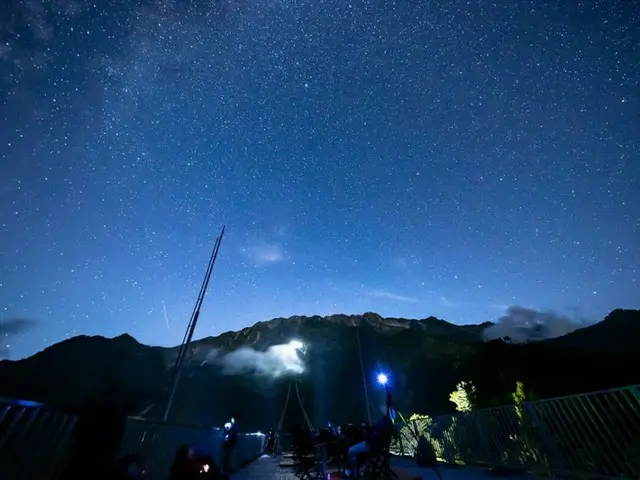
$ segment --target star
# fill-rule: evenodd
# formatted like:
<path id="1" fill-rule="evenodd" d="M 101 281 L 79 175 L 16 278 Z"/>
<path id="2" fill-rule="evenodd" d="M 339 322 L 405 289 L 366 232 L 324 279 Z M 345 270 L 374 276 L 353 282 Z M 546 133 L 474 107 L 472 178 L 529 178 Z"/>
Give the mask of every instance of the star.
<path id="1" fill-rule="evenodd" d="M 374 311 L 384 316 L 422 318 L 433 315 L 458 324 L 495 320 L 505 308 L 525 305 L 556 312 L 575 305 L 589 318 L 600 319 L 614 307 L 639 308 L 637 294 L 640 227 L 640 132 L 636 15 L 633 2 L 617 0 L 582 6 L 574 2 L 474 3 L 455 2 L 447 10 L 432 2 L 240 2 L 232 8 L 216 2 L 52 2 L 35 11 L 28 2 L 8 2 L 7 13 L 14 21 L 0 37 L 0 201 L 0 320 L 33 319 L 26 330 L 10 336 L 11 358 L 21 358 L 74 334 L 116 336 L 126 331 L 145 344 L 171 346 L 179 344 L 192 311 L 211 247 L 223 224 L 228 226 L 201 314 L 196 338 L 242 328 L 272 317 Z"/>

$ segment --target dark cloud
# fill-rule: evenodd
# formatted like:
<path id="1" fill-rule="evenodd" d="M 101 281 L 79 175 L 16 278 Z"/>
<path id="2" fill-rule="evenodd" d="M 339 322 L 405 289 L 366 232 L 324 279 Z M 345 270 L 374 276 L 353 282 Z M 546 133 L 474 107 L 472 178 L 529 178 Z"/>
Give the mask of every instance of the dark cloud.
<path id="1" fill-rule="evenodd" d="M 544 312 L 519 306 L 512 306 L 507 308 L 506 314 L 497 319 L 494 325 L 484 330 L 484 339 L 488 340 L 509 337 L 512 342 L 517 343 L 536 341 L 562 336 L 584 326 L 585 322 L 560 313 L 552 312 Z"/>
<path id="2" fill-rule="evenodd" d="M 23 333 L 27 331 L 35 326 L 35 322 L 33 320 L 20 318 L 13 318 L 5 320 L 0 320 L 0 335 L 13 335 Z"/>
<path id="3" fill-rule="evenodd" d="M 21 318 L 11 318 L 4 320 L 0 320 L 0 359 L 9 358 L 10 354 L 10 344 L 8 341 L 9 338 L 23 333 L 28 331 L 37 324 L 32 320 Z"/>

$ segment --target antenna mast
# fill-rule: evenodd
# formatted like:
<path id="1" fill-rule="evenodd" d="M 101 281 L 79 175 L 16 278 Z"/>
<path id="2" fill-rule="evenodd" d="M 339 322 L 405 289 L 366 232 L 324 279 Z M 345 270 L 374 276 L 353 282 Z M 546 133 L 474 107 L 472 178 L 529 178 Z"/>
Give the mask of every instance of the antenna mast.
<path id="1" fill-rule="evenodd" d="M 200 309 L 204 299 L 212 274 L 224 233 L 226 228 L 224 225 L 221 232 L 217 238 L 211 253 L 203 282 L 190 319 L 188 323 L 173 371 L 171 380 L 169 386 L 169 390 L 165 405 L 162 414 L 162 421 L 166 422 L 170 412 L 177 387 L 184 365 L 200 313 Z"/>
<path id="2" fill-rule="evenodd" d="M 356 330 L 359 355 L 363 385 L 368 418 L 370 426 L 372 424 L 372 420 L 368 390 L 364 368 L 360 338 L 359 327 L 355 325 L 355 319 L 352 324 Z"/>

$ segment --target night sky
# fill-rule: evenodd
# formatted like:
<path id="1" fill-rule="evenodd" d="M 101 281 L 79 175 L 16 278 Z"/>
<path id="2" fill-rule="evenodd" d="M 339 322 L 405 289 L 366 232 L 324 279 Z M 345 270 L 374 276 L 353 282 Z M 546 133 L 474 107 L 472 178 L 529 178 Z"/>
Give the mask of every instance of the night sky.
<path id="1" fill-rule="evenodd" d="M 0 321 L 31 326 L 7 329 L 2 348 L 18 359 L 75 334 L 114 336 L 127 331 L 145 344 L 179 345 L 202 278 L 212 244 L 225 223 L 227 231 L 196 336 L 210 336 L 282 315 L 377 312 L 383 315 L 419 318 L 434 315 L 456 323 L 475 323 L 498 318 L 509 304 L 565 312 L 596 321 L 616 307 L 640 307 L 640 7 L 633 1 L 293 0 L 135 1 L 3 0 L 0 15 Z"/>

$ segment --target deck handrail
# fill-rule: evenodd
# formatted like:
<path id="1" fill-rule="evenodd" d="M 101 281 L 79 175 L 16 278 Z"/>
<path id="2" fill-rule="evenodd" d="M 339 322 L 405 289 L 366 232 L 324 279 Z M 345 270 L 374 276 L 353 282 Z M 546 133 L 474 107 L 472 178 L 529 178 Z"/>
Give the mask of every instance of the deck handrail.
<path id="1" fill-rule="evenodd" d="M 572 478 L 635 479 L 640 478 L 640 423 L 640 385 L 629 386 L 574 395 L 528 401 L 518 404 L 416 419 L 404 426 L 395 449 L 414 454 L 417 449 L 417 437 L 426 439 L 440 461 L 462 464 L 481 464 L 497 468 L 519 469 L 550 475 L 567 475 Z"/>

